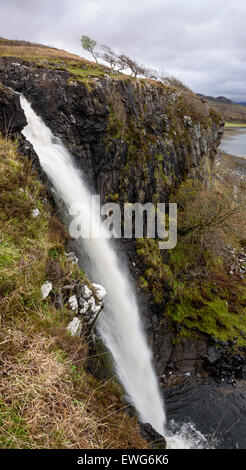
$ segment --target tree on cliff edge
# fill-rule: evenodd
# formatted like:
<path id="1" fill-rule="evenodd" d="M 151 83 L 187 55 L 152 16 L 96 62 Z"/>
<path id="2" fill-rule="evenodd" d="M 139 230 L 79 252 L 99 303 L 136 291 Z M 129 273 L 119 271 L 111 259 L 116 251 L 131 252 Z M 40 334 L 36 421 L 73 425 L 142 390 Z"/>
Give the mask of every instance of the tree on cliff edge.
<path id="1" fill-rule="evenodd" d="M 98 54 L 96 50 L 97 42 L 89 37 L 85 35 L 82 35 L 80 41 L 82 46 L 84 50 L 88 51 L 92 55 L 96 62 L 97 63 L 98 63 L 97 60 Z"/>

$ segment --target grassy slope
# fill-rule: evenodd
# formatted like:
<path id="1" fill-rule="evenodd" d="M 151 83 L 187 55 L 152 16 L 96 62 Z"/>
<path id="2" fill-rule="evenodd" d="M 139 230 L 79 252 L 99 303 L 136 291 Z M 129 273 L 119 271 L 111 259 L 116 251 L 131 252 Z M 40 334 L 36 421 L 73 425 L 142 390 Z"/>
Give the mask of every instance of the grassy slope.
<path id="1" fill-rule="evenodd" d="M 53 68 L 61 68 L 67 71 L 78 80 L 89 80 L 94 77 L 101 77 L 112 74 L 109 68 L 91 61 L 85 59 L 77 55 L 69 53 L 65 51 L 51 47 L 41 45 L 23 41 L 14 41 L 0 38 L 0 57 L 13 57 L 22 59 L 28 62 L 34 62 L 38 65 Z M 118 74 L 114 74 L 115 77 L 124 77 L 124 75 Z"/>
<path id="2" fill-rule="evenodd" d="M 218 103 L 213 101 L 209 101 L 210 106 L 216 111 L 220 113 L 227 122 L 232 123 L 246 123 L 246 107 L 244 106 L 239 105 L 235 104 L 230 104 Z"/>
<path id="3" fill-rule="evenodd" d="M 85 372 L 85 364 L 87 349 L 86 342 L 70 337 L 65 328 L 73 314 L 65 307 L 63 314 L 54 307 L 52 295 L 45 300 L 41 298 L 40 287 L 45 280 L 53 280 L 53 292 L 72 279 L 84 279 L 83 273 L 68 262 L 64 254 L 66 235 L 58 220 L 52 215 L 51 209 L 46 199 L 45 189 L 40 182 L 28 161 L 18 155 L 15 144 L 0 137 L 0 228 L 1 232 L 0 255 L 0 310 L 1 314 L 0 347 L 1 374 L 0 383 L 0 448 L 146 448 L 147 444 L 139 434 L 136 419 L 129 416 L 121 399 L 122 389 L 112 381 L 102 384 Z M 33 208 L 39 208 L 40 214 L 36 219 L 31 216 Z"/>
<path id="4" fill-rule="evenodd" d="M 229 123 L 246 123 L 246 107 L 242 105 L 234 103 L 232 101 L 224 99 L 225 100 L 218 100 L 212 97 L 200 94 L 198 94 L 203 101 L 207 101 L 211 107 L 211 108 L 222 115 L 224 120 Z"/>

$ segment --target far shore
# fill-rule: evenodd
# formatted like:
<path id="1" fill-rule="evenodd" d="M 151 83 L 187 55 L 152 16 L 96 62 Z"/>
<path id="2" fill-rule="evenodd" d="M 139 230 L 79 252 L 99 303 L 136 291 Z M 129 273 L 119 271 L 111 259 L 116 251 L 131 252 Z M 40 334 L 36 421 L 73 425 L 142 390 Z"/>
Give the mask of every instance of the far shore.
<path id="1" fill-rule="evenodd" d="M 225 128 L 237 128 L 246 127 L 246 123 L 229 122 L 225 122 Z"/>

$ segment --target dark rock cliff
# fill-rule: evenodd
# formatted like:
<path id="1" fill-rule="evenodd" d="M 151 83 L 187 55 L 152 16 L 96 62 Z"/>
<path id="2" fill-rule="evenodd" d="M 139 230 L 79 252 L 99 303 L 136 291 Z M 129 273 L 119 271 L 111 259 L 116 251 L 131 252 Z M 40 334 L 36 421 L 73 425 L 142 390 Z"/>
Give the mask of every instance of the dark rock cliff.
<path id="1" fill-rule="evenodd" d="M 103 200 L 112 196 L 116 200 L 138 202 L 158 200 L 163 202 L 167 200 L 172 185 L 177 184 L 189 173 L 197 171 L 202 178 L 206 180 L 210 164 L 214 157 L 221 135 L 221 124 L 217 115 L 211 113 L 207 106 L 194 96 L 184 96 L 177 90 L 159 83 L 127 78 L 92 78 L 88 80 L 77 80 L 65 70 L 38 66 L 33 63 L 11 58 L 0 58 L 0 83 L 24 94 L 55 135 L 59 137 L 72 152 Z M 13 117 L 12 122 L 19 121 L 19 112 Z M 7 120 L 11 121 L 8 113 Z"/>
<path id="2" fill-rule="evenodd" d="M 60 138 L 73 154 L 102 200 L 138 202 L 168 202 L 171 189 L 178 186 L 188 175 L 194 175 L 208 183 L 210 171 L 222 133 L 223 125 L 219 116 L 197 97 L 166 86 L 161 83 L 122 77 L 113 78 L 109 76 L 84 80 L 77 79 L 61 67 L 42 65 L 11 58 L 0 58 L 0 95 L 2 132 L 9 127 L 14 133 L 18 132 L 24 127 L 26 120 L 20 108 L 18 96 L 5 87 L 10 87 L 14 90 L 24 94 L 55 135 Z M 203 343 L 194 345 L 188 340 L 174 348 L 168 326 L 168 318 L 160 327 L 160 315 L 163 316 L 164 304 L 157 305 L 152 302 L 149 295 L 139 292 L 145 324 L 155 355 L 155 362 L 160 376 L 173 355 L 180 370 L 185 371 L 188 363 L 188 370 L 199 365 L 205 353 Z M 139 274 L 134 241 L 123 242 L 123 249 L 128 252 L 129 266 L 136 280 Z M 35 156 L 27 143 L 23 151 Z"/>
<path id="3" fill-rule="evenodd" d="M 127 77 L 77 78 L 59 65 L 49 63 L 43 64 L 8 57 L 0 59 L 0 127 L 1 133 L 18 135 L 22 152 L 35 159 L 35 152 L 19 133 L 26 123 L 25 117 L 20 107 L 18 96 L 6 87 L 22 92 L 53 132 L 70 150 L 103 200 L 139 202 L 164 202 L 169 200 L 171 190 L 176 187 L 187 177 L 192 175 L 209 184 L 211 167 L 221 138 L 223 126 L 219 116 L 197 97 L 160 83 L 143 80 L 134 80 Z M 165 299 L 159 303 L 154 301 L 150 293 L 138 289 L 139 299 L 146 330 L 154 353 L 154 362 L 165 392 L 168 419 L 172 418 L 181 423 L 193 422 L 204 434 L 213 436 L 217 433 L 223 447 L 245 448 L 245 439 L 243 431 L 245 424 L 245 359 L 238 354 L 232 358 L 230 346 L 204 335 L 178 338 L 178 328 L 165 313 Z M 138 256 L 134 240 L 118 242 L 127 253 L 130 270 L 135 280 L 139 279 L 143 262 Z M 203 373 L 218 380 L 219 384 L 210 379 L 204 381 Z M 163 253 L 163 262 L 168 263 L 167 254 Z M 162 285 L 167 297 L 169 286 Z"/>
<path id="4" fill-rule="evenodd" d="M 19 97 L 18 95 L 2 85 L 0 84 L 0 130 L 4 135 L 8 135 L 15 134 L 21 131 L 27 123 L 22 109 L 20 105 Z"/>

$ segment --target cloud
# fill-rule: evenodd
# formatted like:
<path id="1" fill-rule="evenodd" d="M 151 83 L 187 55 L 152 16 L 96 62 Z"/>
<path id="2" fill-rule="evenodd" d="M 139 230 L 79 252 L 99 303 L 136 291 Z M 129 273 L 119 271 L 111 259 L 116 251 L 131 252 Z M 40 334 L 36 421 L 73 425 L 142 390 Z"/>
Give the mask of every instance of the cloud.
<path id="1" fill-rule="evenodd" d="M 225 95 L 236 100 L 246 101 L 246 76 L 245 71 L 246 47 L 245 27 L 246 5 L 244 0 L 189 0 L 69 0 L 45 0 L 41 2 L 30 0 L 9 0 L 0 4 L 0 17 L 4 19 L 1 26 L 1 35 L 8 38 L 29 40 L 53 45 L 83 55 L 79 42 L 80 34 L 86 34 L 94 38 L 100 43 L 105 43 L 121 52 L 125 52 L 144 64 L 176 75 L 195 91 L 213 95 Z"/>

